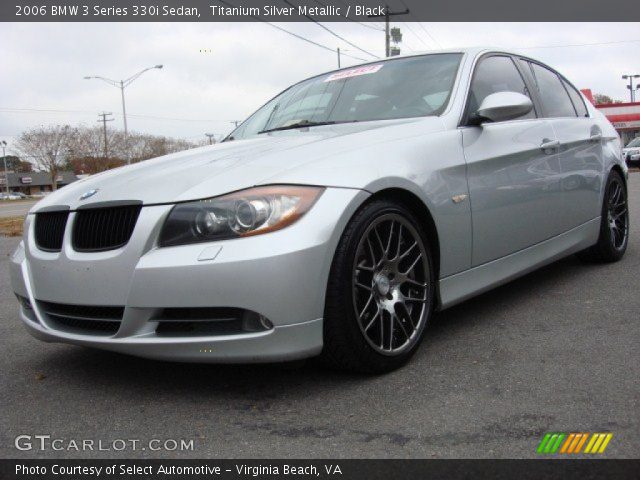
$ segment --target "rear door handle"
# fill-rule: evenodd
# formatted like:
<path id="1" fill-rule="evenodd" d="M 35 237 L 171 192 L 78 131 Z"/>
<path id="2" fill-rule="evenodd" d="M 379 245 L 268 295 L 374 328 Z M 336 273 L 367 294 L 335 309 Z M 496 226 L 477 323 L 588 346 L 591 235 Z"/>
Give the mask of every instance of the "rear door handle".
<path id="1" fill-rule="evenodd" d="M 603 138 L 601 133 L 596 133 L 598 134 L 592 134 L 590 137 L 590 141 L 594 142 L 598 142 L 602 140 L 602 138 Z"/>
<path id="2" fill-rule="evenodd" d="M 541 149 L 544 150 L 557 149 L 560 145 L 560 141 L 556 139 L 557 140 L 552 140 L 544 139 L 540 146 Z"/>

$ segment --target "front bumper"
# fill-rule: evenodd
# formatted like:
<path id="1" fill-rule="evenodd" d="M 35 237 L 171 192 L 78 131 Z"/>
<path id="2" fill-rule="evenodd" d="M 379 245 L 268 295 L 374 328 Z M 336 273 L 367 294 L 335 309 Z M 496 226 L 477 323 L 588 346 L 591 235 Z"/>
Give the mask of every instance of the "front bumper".
<path id="1" fill-rule="evenodd" d="M 368 194 L 360 190 L 327 188 L 314 207 L 294 225 L 282 230 L 263 235 L 211 243 L 160 248 L 155 244 L 159 229 L 170 209 L 170 205 L 144 207 L 129 243 L 120 249 L 106 252 L 84 253 L 74 251 L 70 245 L 70 232 L 74 214 L 70 216 L 61 253 L 53 253 L 37 250 L 30 217 L 25 224 L 25 240 L 11 258 L 11 277 L 14 293 L 31 301 L 32 311 L 21 308 L 21 317 L 31 335 L 45 341 L 75 344 L 157 359 L 196 362 L 265 362 L 290 360 L 314 356 L 322 350 L 322 319 L 326 286 L 333 254 L 346 223 Z M 256 312 L 270 320 L 274 327 L 265 331 L 206 336 L 170 336 L 157 334 L 154 314 L 163 308 L 191 308 L 232 307 Z M 40 302 L 88 306 L 124 306 L 124 313 L 118 330 L 109 336 L 64 331 L 40 309 Z"/>

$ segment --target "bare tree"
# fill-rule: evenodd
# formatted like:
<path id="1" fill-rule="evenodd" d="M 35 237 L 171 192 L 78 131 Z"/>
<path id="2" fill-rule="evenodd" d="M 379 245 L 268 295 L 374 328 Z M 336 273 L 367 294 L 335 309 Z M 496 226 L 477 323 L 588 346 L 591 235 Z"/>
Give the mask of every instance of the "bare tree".
<path id="1" fill-rule="evenodd" d="M 96 126 L 87 126 L 71 127 L 67 125 L 60 125 L 33 129 L 22 133 L 15 147 L 23 160 L 30 160 L 38 170 L 50 173 L 54 189 L 56 177 L 62 169 L 71 169 L 76 173 L 85 173 L 92 174 L 124 165 L 129 153 L 132 163 L 200 146 L 195 143 L 168 137 L 128 132 L 128 152 L 126 147 L 127 143 L 123 131 L 107 128 L 107 136 L 109 159 L 104 158 L 104 137 L 102 127 Z"/>
<path id="2" fill-rule="evenodd" d="M 130 132 L 126 140 L 123 131 L 107 128 L 107 135 L 108 149 L 110 153 L 108 162 L 104 162 L 103 168 L 98 168 L 97 172 L 118 166 L 129 156 L 133 163 L 193 148 L 199 145 L 181 139 Z M 85 158 L 93 157 L 97 166 L 103 158 L 104 144 L 102 127 L 80 127 L 77 131 L 77 139 L 74 151 L 74 158 Z M 128 156 L 126 146 L 128 142 Z"/>
<path id="3" fill-rule="evenodd" d="M 104 135 L 102 127 L 96 126 L 94 127 L 80 127 L 77 129 L 72 150 L 73 154 L 69 161 L 67 168 L 72 168 L 74 172 L 79 173 L 95 174 L 109 169 L 121 166 L 126 163 L 123 159 L 123 136 L 116 131 L 107 128 L 107 137 L 108 149 L 110 153 L 109 158 L 104 158 Z"/>
<path id="4" fill-rule="evenodd" d="M 22 133 L 16 144 L 16 148 L 20 153 L 20 157 L 29 159 L 35 165 L 38 170 L 47 172 L 51 175 L 52 189 L 55 190 L 57 185 L 56 179 L 57 179 L 61 165 L 66 161 L 68 156 L 72 153 L 77 129 L 72 128 L 68 125 L 58 125 L 45 127 L 35 128 Z"/>

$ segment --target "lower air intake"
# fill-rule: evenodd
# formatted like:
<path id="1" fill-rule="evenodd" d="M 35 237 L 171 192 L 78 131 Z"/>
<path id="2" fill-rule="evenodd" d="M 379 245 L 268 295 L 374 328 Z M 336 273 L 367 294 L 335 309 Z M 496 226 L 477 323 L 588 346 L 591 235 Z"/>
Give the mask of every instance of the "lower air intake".
<path id="1" fill-rule="evenodd" d="M 271 322 L 263 316 L 255 312 L 238 308 L 215 308 L 165 308 L 155 317 L 150 320 L 158 323 L 156 330 L 157 335 L 176 336 L 208 336 L 229 335 L 265 331 L 273 328 Z"/>
<path id="2" fill-rule="evenodd" d="M 40 309 L 46 316 L 52 327 L 70 333 L 101 335 L 111 335 L 116 333 L 119 329 L 124 312 L 124 307 L 115 306 L 89 306 L 61 304 L 46 302 L 38 302 Z"/>

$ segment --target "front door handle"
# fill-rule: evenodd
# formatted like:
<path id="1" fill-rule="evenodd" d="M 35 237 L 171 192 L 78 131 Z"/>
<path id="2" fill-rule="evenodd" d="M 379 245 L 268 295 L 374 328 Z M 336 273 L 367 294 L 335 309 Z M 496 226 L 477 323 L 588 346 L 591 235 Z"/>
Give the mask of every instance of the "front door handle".
<path id="1" fill-rule="evenodd" d="M 603 138 L 601 133 L 596 133 L 598 134 L 592 134 L 590 137 L 590 141 L 595 142 L 600 142 L 602 139 Z"/>
<path id="2" fill-rule="evenodd" d="M 554 140 L 544 139 L 540 146 L 541 149 L 545 151 L 546 154 L 548 150 L 554 150 L 560 147 L 560 141 L 556 139 L 557 140 Z"/>

